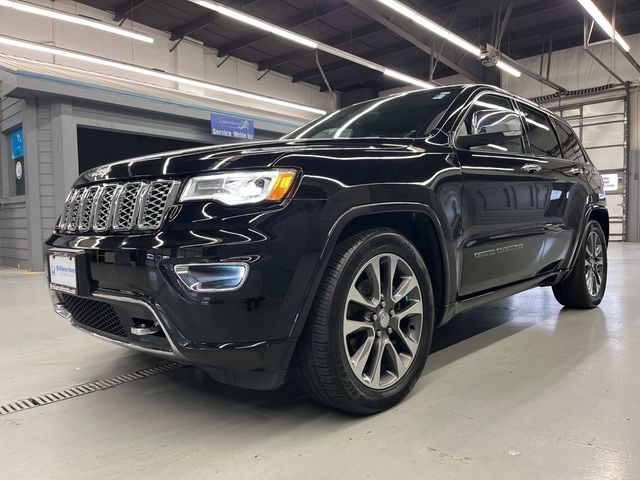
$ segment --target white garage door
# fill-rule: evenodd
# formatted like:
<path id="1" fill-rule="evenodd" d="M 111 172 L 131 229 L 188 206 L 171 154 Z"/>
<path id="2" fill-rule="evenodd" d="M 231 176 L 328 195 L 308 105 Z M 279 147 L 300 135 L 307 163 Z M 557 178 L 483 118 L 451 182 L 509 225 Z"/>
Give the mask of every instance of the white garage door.
<path id="1" fill-rule="evenodd" d="M 626 239 L 626 207 L 627 203 L 626 186 L 628 158 L 627 102 L 625 97 L 618 97 L 614 99 L 600 99 L 560 106 L 546 106 L 560 115 L 575 129 L 589 156 L 602 175 L 606 186 L 607 201 L 610 217 L 610 238 L 614 241 L 620 241 Z"/>

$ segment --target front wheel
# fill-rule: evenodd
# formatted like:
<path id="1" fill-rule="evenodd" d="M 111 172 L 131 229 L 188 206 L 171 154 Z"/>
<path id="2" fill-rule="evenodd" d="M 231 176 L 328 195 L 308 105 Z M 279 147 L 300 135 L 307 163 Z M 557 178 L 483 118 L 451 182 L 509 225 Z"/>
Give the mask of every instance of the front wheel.
<path id="1" fill-rule="evenodd" d="M 558 302 L 567 307 L 574 308 L 594 308 L 600 304 L 605 293 L 607 278 L 607 255 L 605 235 L 600 224 L 592 220 L 587 224 L 582 238 L 574 267 L 568 276 L 561 282 L 553 287 L 553 293 Z"/>
<path id="2" fill-rule="evenodd" d="M 402 400 L 416 383 L 426 361 L 433 331 L 434 315 L 432 288 L 427 268 L 419 253 L 410 241 L 395 231 L 384 229 L 373 229 L 348 237 L 337 246 L 320 286 L 310 315 L 296 351 L 295 365 L 300 386 L 309 394 L 329 406 L 353 413 L 370 414 L 389 408 Z"/>

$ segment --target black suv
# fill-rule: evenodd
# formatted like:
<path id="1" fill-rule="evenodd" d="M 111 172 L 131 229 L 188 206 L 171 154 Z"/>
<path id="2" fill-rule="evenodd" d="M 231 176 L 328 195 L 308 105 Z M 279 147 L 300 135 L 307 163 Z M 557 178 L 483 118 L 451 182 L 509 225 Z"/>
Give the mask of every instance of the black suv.
<path id="1" fill-rule="evenodd" d="M 490 86 L 467 85 L 408 92 L 360 103 L 324 116 L 275 141 L 204 147 L 119 161 L 83 173 L 73 186 L 54 234 L 46 242 L 50 286 L 56 311 L 82 330 L 118 344 L 202 367 L 220 382 L 257 389 L 277 389 L 290 375 L 311 395 L 330 406 L 357 413 L 374 413 L 396 404 L 413 388 L 425 364 L 434 329 L 464 310 L 538 286 L 551 286 L 558 301 L 567 307 L 592 308 L 600 303 L 606 286 L 608 219 L 602 180 L 568 124 L 530 102 Z"/>

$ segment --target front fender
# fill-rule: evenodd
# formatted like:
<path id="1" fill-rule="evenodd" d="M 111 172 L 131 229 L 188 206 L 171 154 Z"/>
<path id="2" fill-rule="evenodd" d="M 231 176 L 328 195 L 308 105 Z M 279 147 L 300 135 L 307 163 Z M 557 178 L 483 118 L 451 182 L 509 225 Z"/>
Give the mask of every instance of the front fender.
<path id="1" fill-rule="evenodd" d="M 381 202 L 371 204 L 354 206 L 348 209 L 337 218 L 330 227 L 326 236 L 312 238 L 312 242 L 317 244 L 321 252 L 316 263 L 311 280 L 307 282 L 307 287 L 290 332 L 290 337 L 297 337 L 301 334 L 312 306 L 318 288 L 336 245 L 348 225 L 356 219 L 383 213 L 416 213 L 427 216 L 432 223 L 438 237 L 440 252 L 445 264 L 444 273 L 446 298 L 448 298 L 456 281 L 453 277 L 456 270 L 451 234 L 434 209 L 426 204 L 407 202 Z"/>

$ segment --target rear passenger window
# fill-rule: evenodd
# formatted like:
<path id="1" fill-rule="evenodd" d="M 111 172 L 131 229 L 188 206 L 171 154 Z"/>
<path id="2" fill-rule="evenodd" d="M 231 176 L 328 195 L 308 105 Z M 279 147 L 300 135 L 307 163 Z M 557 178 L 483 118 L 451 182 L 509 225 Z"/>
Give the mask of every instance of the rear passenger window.
<path id="1" fill-rule="evenodd" d="M 536 155 L 561 158 L 562 154 L 558 140 L 551 125 L 547 116 L 540 112 L 521 103 L 519 105 L 524 117 L 525 130 L 527 135 L 528 141 L 529 153 Z"/>
<path id="2" fill-rule="evenodd" d="M 559 138 L 564 158 L 568 160 L 585 163 L 586 160 L 577 138 L 571 128 L 563 123 L 552 119 L 554 125 Z"/>

